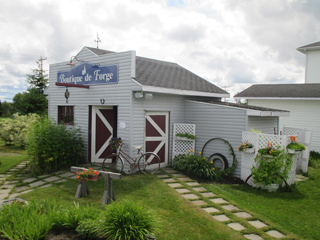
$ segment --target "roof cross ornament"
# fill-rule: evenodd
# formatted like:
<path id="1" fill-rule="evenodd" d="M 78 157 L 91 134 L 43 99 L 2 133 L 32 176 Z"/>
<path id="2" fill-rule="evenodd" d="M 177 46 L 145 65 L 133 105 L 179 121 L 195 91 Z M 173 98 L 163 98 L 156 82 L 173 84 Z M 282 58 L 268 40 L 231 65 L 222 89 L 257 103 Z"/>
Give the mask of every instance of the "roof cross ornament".
<path id="1" fill-rule="evenodd" d="M 100 49 L 98 47 L 98 43 L 101 42 L 101 41 L 99 37 L 97 32 L 97 40 L 93 40 L 97 43 L 97 49 Z"/>

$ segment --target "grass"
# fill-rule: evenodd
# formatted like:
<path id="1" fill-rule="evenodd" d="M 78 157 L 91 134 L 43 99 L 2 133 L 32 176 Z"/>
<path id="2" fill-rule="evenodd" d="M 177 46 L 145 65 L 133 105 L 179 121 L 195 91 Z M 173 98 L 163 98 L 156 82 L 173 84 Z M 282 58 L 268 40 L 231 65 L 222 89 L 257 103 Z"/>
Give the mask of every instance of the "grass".
<path id="1" fill-rule="evenodd" d="M 12 168 L 17 165 L 21 162 L 25 160 L 27 158 L 23 155 L 0 155 L 0 163 L 1 161 L 0 170 L 0 174 L 3 174 L 7 172 Z"/>
<path id="2" fill-rule="evenodd" d="M 320 208 L 320 158 L 318 161 L 313 167 L 309 167 L 308 180 L 298 183 L 291 188 L 289 192 L 283 191 L 272 193 L 255 189 L 245 185 L 240 186 L 211 184 L 205 184 L 205 187 L 210 190 L 233 203 L 238 207 L 251 213 L 258 219 L 267 223 L 272 223 L 271 226 L 278 227 L 279 230 L 287 234 L 291 232 L 299 236 L 299 239 L 320 239 L 320 230 L 319 232 L 320 220 L 319 216 Z"/>
<path id="3" fill-rule="evenodd" d="M 159 239 L 191 239 L 243 239 L 241 234 L 232 230 L 224 224 L 214 221 L 211 216 L 186 200 L 181 198 L 177 192 L 167 186 L 167 184 L 153 175 L 149 175 L 135 174 L 137 175 L 124 176 L 119 180 L 114 180 L 114 189 L 118 202 L 127 200 L 141 203 L 157 220 L 157 231 L 154 235 Z M 69 180 L 67 182 L 56 184 L 49 188 L 37 189 L 34 191 L 18 197 L 28 200 L 36 199 L 37 200 L 49 198 L 56 198 L 63 204 L 69 204 L 73 202 L 78 202 L 81 204 L 90 204 L 102 210 L 104 208 L 101 203 L 104 185 L 104 181 L 88 182 L 88 186 L 91 192 L 88 196 L 78 199 L 74 198 L 77 186 L 77 180 Z"/>

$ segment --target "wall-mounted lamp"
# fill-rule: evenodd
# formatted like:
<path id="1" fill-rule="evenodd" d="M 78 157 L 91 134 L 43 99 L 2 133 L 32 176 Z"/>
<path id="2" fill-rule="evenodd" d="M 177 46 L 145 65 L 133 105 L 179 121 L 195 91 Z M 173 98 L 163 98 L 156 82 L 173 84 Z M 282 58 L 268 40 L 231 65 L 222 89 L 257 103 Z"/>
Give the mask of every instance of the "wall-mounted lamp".
<path id="1" fill-rule="evenodd" d="M 68 99 L 70 96 L 70 91 L 69 93 L 68 88 L 66 88 L 65 96 L 66 100 L 66 103 L 68 103 Z"/>
<path id="2" fill-rule="evenodd" d="M 152 99 L 153 98 L 153 94 L 151 93 L 145 93 L 145 99 Z"/>
<path id="3" fill-rule="evenodd" d="M 78 60 L 76 56 L 72 56 L 70 62 L 65 65 L 74 66 L 76 65 L 72 62 L 74 59 L 76 59 L 76 61 L 80 62 L 84 62 L 86 61 Z"/>
<path id="4" fill-rule="evenodd" d="M 135 92 L 135 97 L 136 99 L 143 98 L 143 92 Z"/>

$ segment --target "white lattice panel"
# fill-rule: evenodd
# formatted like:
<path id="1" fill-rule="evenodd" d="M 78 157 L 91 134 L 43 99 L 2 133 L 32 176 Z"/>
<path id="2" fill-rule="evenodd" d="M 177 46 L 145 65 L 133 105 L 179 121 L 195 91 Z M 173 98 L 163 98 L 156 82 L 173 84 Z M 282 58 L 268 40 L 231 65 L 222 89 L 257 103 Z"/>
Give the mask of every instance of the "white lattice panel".
<path id="1" fill-rule="evenodd" d="M 303 144 L 306 148 L 306 150 L 301 153 L 298 154 L 296 171 L 297 170 L 298 172 L 300 170 L 305 173 L 307 173 L 308 169 L 308 168 L 310 153 L 311 137 L 312 133 L 311 129 L 305 128 L 303 129 L 283 126 L 283 134 L 288 136 L 292 135 L 296 136 L 298 141 Z"/>
<path id="2" fill-rule="evenodd" d="M 180 154 L 183 154 L 189 151 L 190 150 L 195 150 L 195 139 L 181 140 L 179 140 L 176 138 L 176 134 L 179 133 L 186 133 L 191 134 L 195 136 L 195 132 L 196 126 L 195 124 L 188 124 L 176 123 L 174 124 L 173 141 L 173 154 L 172 159 Z"/>

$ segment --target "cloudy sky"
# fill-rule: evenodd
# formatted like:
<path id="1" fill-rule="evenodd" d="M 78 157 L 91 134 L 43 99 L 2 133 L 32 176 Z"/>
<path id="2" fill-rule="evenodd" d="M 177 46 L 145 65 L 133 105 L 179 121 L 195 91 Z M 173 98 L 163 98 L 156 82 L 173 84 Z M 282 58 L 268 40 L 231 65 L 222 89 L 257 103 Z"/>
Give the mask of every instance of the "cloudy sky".
<path id="1" fill-rule="evenodd" d="M 305 56 L 295 49 L 301 46 L 320 41 L 320 0 L 165 0 L 12 0 L 8 1 L 0 0 L 0 101 L 11 101 L 14 95 L 27 89 L 26 74 L 32 74 L 31 69 L 37 68 L 36 60 L 41 56 L 48 58 L 44 63 L 44 69 L 48 71 L 50 64 L 68 60 L 85 46 L 96 47 L 94 40 L 98 32 L 101 41 L 99 48 L 118 52 L 135 50 L 137 55 L 167 61 L 175 62 L 229 92 L 231 97 L 253 84 L 266 83 L 304 83 Z"/>

